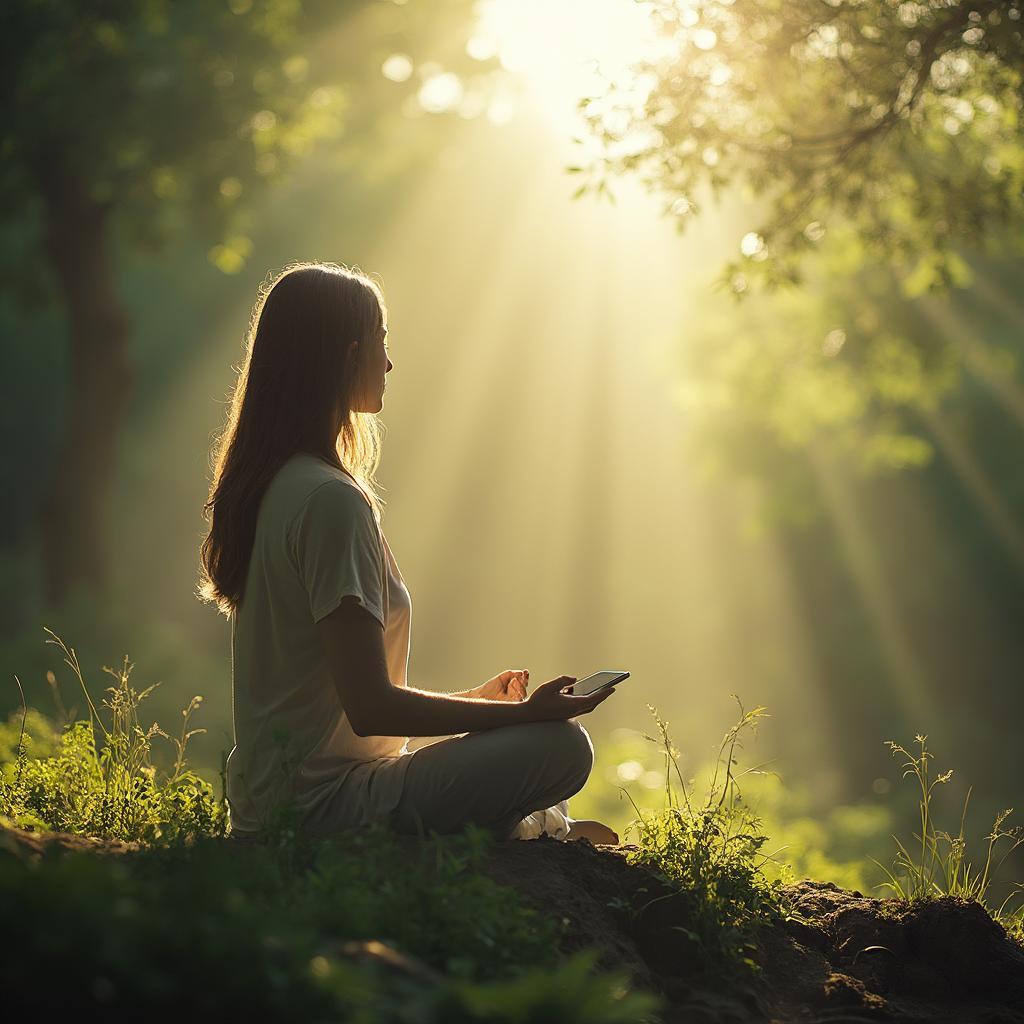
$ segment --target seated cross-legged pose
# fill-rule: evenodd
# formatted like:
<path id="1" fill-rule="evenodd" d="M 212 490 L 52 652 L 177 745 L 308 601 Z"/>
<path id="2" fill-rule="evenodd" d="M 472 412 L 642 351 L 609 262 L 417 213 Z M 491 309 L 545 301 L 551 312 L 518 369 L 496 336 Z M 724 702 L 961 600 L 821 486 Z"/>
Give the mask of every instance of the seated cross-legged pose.
<path id="1" fill-rule="evenodd" d="M 372 481 L 380 454 L 379 412 L 391 362 L 386 342 L 386 309 L 379 285 L 362 273 L 333 264 L 303 263 L 287 267 L 258 296 L 225 430 L 216 442 L 199 592 L 230 619 L 234 742 L 225 770 L 231 834 L 257 836 L 275 822 L 289 820 L 306 835 L 327 836 L 383 820 L 405 834 L 453 833 L 473 823 L 501 838 L 550 837 L 613 844 L 619 839 L 603 822 L 570 818 L 567 800 L 585 785 L 595 760 L 591 737 L 576 719 L 610 697 L 614 687 L 586 697 L 561 692 L 576 679 L 561 675 L 528 691 L 529 672 L 509 669 L 471 690 L 447 695 L 408 686 L 411 598 L 380 524 L 382 504 Z M 407 742 L 414 737 L 444 737 L 410 752 Z"/>

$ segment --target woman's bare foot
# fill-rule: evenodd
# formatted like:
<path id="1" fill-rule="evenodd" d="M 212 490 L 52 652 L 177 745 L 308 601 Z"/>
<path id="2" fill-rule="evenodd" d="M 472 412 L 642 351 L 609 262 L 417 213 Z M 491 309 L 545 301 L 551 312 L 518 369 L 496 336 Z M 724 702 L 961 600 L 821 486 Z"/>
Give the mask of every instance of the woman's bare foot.
<path id="1" fill-rule="evenodd" d="M 573 841 L 585 837 L 595 844 L 610 845 L 618 845 L 619 839 L 616 833 L 602 822 L 589 819 L 573 820 L 566 841 Z"/>

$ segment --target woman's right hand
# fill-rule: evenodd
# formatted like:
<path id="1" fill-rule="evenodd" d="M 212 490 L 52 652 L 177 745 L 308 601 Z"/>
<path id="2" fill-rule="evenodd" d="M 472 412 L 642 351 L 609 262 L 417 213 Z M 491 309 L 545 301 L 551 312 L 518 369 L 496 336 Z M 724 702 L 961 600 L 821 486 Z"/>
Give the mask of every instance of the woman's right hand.
<path id="1" fill-rule="evenodd" d="M 572 718 L 590 712 L 614 692 L 614 686 L 583 696 L 562 693 L 561 690 L 575 683 L 577 677 L 561 676 L 541 684 L 534 689 L 523 702 L 527 709 L 526 714 L 531 721 L 555 720 Z"/>

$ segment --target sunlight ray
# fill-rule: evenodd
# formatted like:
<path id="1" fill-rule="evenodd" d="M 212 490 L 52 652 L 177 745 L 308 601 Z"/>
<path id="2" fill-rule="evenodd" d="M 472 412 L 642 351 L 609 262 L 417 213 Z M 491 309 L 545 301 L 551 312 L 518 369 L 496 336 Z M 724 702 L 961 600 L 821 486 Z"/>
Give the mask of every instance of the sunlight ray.
<path id="1" fill-rule="evenodd" d="M 830 460 L 816 446 L 808 448 L 808 457 L 843 551 L 845 561 L 878 637 L 894 686 L 892 691 L 911 721 L 924 721 L 929 705 L 929 691 L 926 677 L 904 628 L 900 611 L 892 599 L 883 566 L 879 564 L 876 548 L 855 506 L 853 495 Z"/>
<path id="2" fill-rule="evenodd" d="M 404 564 L 422 592 L 431 594 L 431 605 L 423 608 L 428 629 L 446 629 L 452 606 L 492 620 L 497 617 L 484 600 L 471 600 L 490 584 L 480 570 L 492 571 L 493 559 L 484 556 L 483 546 L 501 544 L 498 524 L 488 517 L 486 494 L 505 489 L 503 460 L 494 448 L 514 440 L 514 429 L 501 429 L 500 417 L 514 422 L 523 410 L 513 390 L 521 382 L 521 356 L 531 356 L 530 346 L 514 343 L 533 304 L 526 289 L 513 283 L 523 278 L 517 266 L 545 226 L 538 200 L 545 186 L 542 178 L 528 174 L 517 179 L 515 193 L 504 197 L 500 225 L 487 235 L 480 261 L 467 261 L 456 240 L 426 268 L 418 257 L 424 238 L 444 236 L 445 206 L 431 202 L 428 186 L 423 209 L 432 210 L 426 230 L 415 221 L 405 223 L 407 246 L 382 252 L 381 259 L 403 320 L 415 321 L 414 308 L 429 309 L 431 321 L 396 350 L 394 377 L 404 373 L 402 388 L 409 397 L 401 420 L 389 416 L 389 431 L 404 440 L 391 446 L 402 453 L 392 464 L 403 489 L 392 519 L 395 531 L 424 538 Z M 462 281 L 448 271 L 461 264 L 472 269 L 470 279 Z M 418 390 L 432 394 L 430 401 L 410 397 Z M 461 225 L 474 225 L 472 213 L 460 216 Z M 450 553 L 458 549 L 463 555 L 453 561 Z M 398 385 L 392 401 L 401 401 Z"/>
<path id="3" fill-rule="evenodd" d="M 960 437 L 937 412 L 922 410 L 921 414 L 942 453 L 983 514 L 991 529 L 1020 570 L 1024 573 L 1024 530 L 992 480 L 980 466 Z"/>
<path id="4" fill-rule="evenodd" d="M 1024 321 L 1024 304 L 1020 300 L 1019 294 L 1008 294 L 1001 285 L 993 281 L 989 275 L 982 273 L 974 275 L 971 285 L 972 289 L 980 295 L 992 306 L 997 309 L 1009 319 L 1015 322 Z"/>
<path id="5" fill-rule="evenodd" d="M 929 323 L 962 352 L 966 364 L 973 374 L 986 384 L 1020 426 L 1024 426 L 1024 391 L 1007 372 L 1006 359 L 1000 359 L 998 351 L 977 337 L 964 316 L 947 301 L 939 303 L 927 295 L 920 302 L 918 307 L 928 319 Z"/>

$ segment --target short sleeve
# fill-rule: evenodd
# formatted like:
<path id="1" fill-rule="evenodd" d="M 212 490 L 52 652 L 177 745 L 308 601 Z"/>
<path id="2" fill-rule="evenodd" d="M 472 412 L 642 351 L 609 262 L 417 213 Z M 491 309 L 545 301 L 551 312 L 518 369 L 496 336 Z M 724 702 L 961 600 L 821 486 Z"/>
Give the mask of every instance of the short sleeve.
<path id="1" fill-rule="evenodd" d="M 297 517 L 292 530 L 293 551 L 298 572 L 308 596 L 312 619 L 316 623 L 338 607 L 343 597 L 351 594 L 384 625 L 384 556 L 377 525 L 372 510 L 364 497 L 350 485 L 339 480 L 323 483 L 310 494 Z"/>

